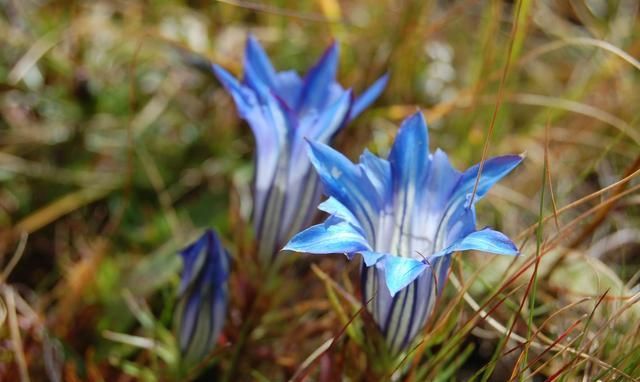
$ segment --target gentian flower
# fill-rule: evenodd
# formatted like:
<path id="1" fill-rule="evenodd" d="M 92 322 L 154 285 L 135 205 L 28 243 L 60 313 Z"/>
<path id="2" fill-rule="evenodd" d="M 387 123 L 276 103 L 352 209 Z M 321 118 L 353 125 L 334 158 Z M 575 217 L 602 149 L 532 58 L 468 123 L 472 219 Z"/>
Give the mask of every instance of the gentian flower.
<path id="1" fill-rule="evenodd" d="M 184 266 L 178 292 L 178 301 L 176 309 L 174 322 L 183 360 L 186 364 L 193 364 L 202 360 L 214 347 L 223 327 L 226 315 L 228 295 L 229 256 L 215 232 L 209 229 L 196 241 L 180 252 Z"/>
<path id="2" fill-rule="evenodd" d="M 387 82 L 387 76 L 380 78 L 360 98 L 354 99 L 351 90 L 345 90 L 335 80 L 338 61 L 338 46 L 334 43 L 327 49 L 315 66 L 302 78 L 294 71 L 276 72 L 263 49 L 254 37 L 250 36 L 246 45 L 244 61 L 244 75 L 241 83 L 218 65 L 213 65 L 213 70 L 217 77 L 234 99 L 240 117 L 247 121 L 253 131 L 257 148 L 254 190 L 253 223 L 259 247 L 259 255 L 268 265 L 292 235 L 309 225 L 321 196 L 316 175 L 310 168 L 310 163 L 306 153 L 307 139 L 328 144 L 339 130 L 358 115 L 379 96 Z"/>
<path id="3" fill-rule="evenodd" d="M 402 122 L 387 160 L 377 157 L 366 150 L 355 165 L 339 153 L 322 143 L 311 143 L 309 154 L 329 198 L 317 207 L 330 215 L 325 222 L 311 227 L 294 236 L 284 249 L 313 254 L 344 253 L 350 260 L 358 253 L 362 258 L 361 281 L 362 299 L 384 335 L 389 348 L 393 353 L 404 349 L 420 331 L 430 314 L 447 277 L 452 252 L 474 250 L 506 255 L 517 255 L 518 249 L 504 234 L 488 228 L 476 230 L 475 203 L 487 193 L 491 186 L 517 166 L 524 159 L 516 154 L 488 159 L 485 163 L 474 199 L 470 201 L 479 166 L 460 172 L 453 168 L 444 152 L 439 149 L 431 155 L 428 150 L 428 135 L 426 123 L 420 112 Z"/>

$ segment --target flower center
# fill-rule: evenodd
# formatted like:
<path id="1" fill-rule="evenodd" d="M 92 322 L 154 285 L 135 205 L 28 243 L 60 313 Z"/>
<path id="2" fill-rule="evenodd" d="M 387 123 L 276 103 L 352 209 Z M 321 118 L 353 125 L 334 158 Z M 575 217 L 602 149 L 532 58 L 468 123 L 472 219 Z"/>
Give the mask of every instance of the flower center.
<path id="1" fill-rule="evenodd" d="M 376 252 L 387 253 L 403 257 L 408 257 L 420 260 L 428 260 L 432 253 L 437 249 L 434 245 L 436 230 L 430 229 L 429 225 L 422 222 L 412 222 L 412 216 L 401 216 L 398 213 L 386 212 L 381 215 L 376 233 L 376 240 L 374 249 Z"/>

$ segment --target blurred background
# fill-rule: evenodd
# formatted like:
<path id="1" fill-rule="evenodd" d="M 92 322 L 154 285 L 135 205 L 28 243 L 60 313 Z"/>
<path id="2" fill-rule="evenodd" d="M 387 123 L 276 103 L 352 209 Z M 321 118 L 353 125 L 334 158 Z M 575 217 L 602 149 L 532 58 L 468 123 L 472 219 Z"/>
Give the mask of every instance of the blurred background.
<path id="1" fill-rule="evenodd" d="M 637 335 L 640 258 L 640 196 L 636 176 L 640 167 L 640 26 L 637 0 L 426 1 L 422 0 L 186 1 L 88 1 L 2 0 L 0 8 L 0 381 L 107 381 L 163 380 L 164 363 L 170 363 L 153 344 L 158 334 L 168 345 L 180 265 L 176 252 L 205 227 L 217 227 L 235 258 L 235 270 L 242 275 L 242 249 L 250 245 L 242 230 L 250 216 L 254 144 L 249 128 L 237 116 L 233 103 L 208 69 L 214 61 L 240 76 L 244 45 L 249 32 L 258 37 L 278 69 L 306 70 L 334 39 L 340 46 L 339 82 L 358 93 L 387 71 L 392 77 L 378 101 L 339 135 L 335 146 L 354 160 L 365 147 L 385 156 L 401 120 L 420 107 L 430 126 L 431 149 L 442 147 L 460 170 L 480 161 L 494 116 L 487 154 L 526 153 L 524 165 L 493 190 L 479 208 L 479 226 L 492 225 L 514 238 L 524 254 L 517 262 L 479 255 L 460 257 L 456 271 L 461 278 L 472 277 L 467 296 L 480 302 L 507 279 L 512 290 L 507 303 L 492 313 L 502 329 L 484 320 L 467 329 L 457 352 L 430 364 L 424 354 L 425 380 L 464 380 L 488 363 L 509 327 L 526 339 L 538 327 L 544 335 L 528 369 L 548 378 L 560 369 L 569 378 L 633 380 L 640 374 L 640 340 Z M 242 364 L 237 380 L 284 380 L 291 377 L 309 355 L 342 327 L 340 315 L 326 298 L 325 284 L 310 267 L 312 260 L 300 255 L 284 289 Z M 353 295 L 357 269 L 337 258 L 312 262 Z M 221 343 L 233 343 L 240 322 L 242 278 L 233 281 L 230 322 Z M 517 311 L 533 271 L 529 260 L 544 255 L 539 264 L 534 310 Z M 452 286 L 449 299 L 457 317 L 447 331 L 479 309 Z M 508 381 L 514 361 L 505 355 L 486 378 Z M 435 337 L 432 354 L 442 348 L 442 340 Z M 335 370 L 340 355 L 326 357 Z M 574 348 L 573 353 L 553 345 L 555 341 Z M 227 365 L 223 346 L 220 367 Z"/>

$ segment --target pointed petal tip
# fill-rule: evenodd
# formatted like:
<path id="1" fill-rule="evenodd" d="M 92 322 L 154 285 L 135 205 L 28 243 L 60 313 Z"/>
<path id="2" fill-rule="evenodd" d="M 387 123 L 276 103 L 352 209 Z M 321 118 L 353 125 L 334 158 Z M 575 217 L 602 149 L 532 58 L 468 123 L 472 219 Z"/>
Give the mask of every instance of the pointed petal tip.
<path id="1" fill-rule="evenodd" d="M 391 296 L 392 297 L 407 286 L 423 273 L 429 266 L 426 262 L 411 258 L 400 257 L 392 255 L 385 255 L 383 260 L 384 262 L 385 278 L 386 284 Z"/>
<path id="2" fill-rule="evenodd" d="M 355 100 L 354 92 L 352 88 L 348 88 L 343 90 L 343 92 L 333 104 L 334 105 L 345 101 L 345 99 L 348 99 L 350 104 L 353 104 L 354 98 Z"/>
<path id="3" fill-rule="evenodd" d="M 376 98 L 385 89 L 390 77 L 390 73 L 386 71 L 386 73 L 379 77 L 369 88 L 370 89 L 375 89 L 376 94 Z"/>
<path id="4" fill-rule="evenodd" d="M 314 150 L 315 151 L 322 149 L 321 148 L 322 143 L 314 141 L 309 138 L 305 136 L 303 139 L 308 143 L 308 147 L 307 148 L 310 152 L 312 155 Z"/>
<path id="5" fill-rule="evenodd" d="M 339 46 L 336 40 L 332 40 L 330 44 L 324 51 L 321 56 L 317 61 L 316 66 L 322 63 L 325 64 L 328 62 L 332 62 L 332 65 L 337 65 L 337 61 L 339 53 Z"/>
<path id="6" fill-rule="evenodd" d="M 290 241 L 279 250 L 279 252 L 284 251 L 294 252 L 299 253 L 307 253 L 296 246 L 296 244 L 291 242 L 295 239 L 295 235 Z"/>
<path id="7" fill-rule="evenodd" d="M 290 247 L 288 242 L 284 247 L 281 248 L 279 252 L 286 251 L 291 251 L 295 252 L 295 250 Z"/>
<path id="8" fill-rule="evenodd" d="M 222 72 L 225 71 L 221 66 L 215 63 L 212 63 L 211 66 L 212 71 L 217 75 Z"/>
<path id="9" fill-rule="evenodd" d="M 388 80 L 388 74 L 385 74 L 365 90 L 361 95 L 357 97 L 353 96 L 351 114 L 350 112 L 349 120 L 353 120 L 359 115 L 377 99 L 386 87 Z"/>
<path id="10" fill-rule="evenodd" d="M 401 124 L 400 129 L 407 128 L 424 128 L 426 131 L 427 127 L 428 129 L 426 120 L 422 111 L 418 108 L 416 112 L 405 118 Z"/>
<path id="11" fill-rule="evenodd" d="M 301 253 L 306 253 L 305 251 L 301 249 L 299 244 L 300 244 L 299 236 L 301 232 L 299 232 L 299 233 L 293 236 L 280 250 L 281 251 L 287 251 Z"/>
<path id="12" fill-rule="evenodd" d="M 224 86 L 228 86 L 228 85 L 237 83 L 237 81 L 235 77 L 227 70 L 218 64 L 212 63 L 211 66 L 213 73 Z"/>
<path id="13" fill-rule="evenodd" d="M 247 37 L 245 48 L 245 52 L 249 52 L 254 51 L 264 52 L 264 49 L 262 45 L 255 35 L 253 33 L 249 33 Z"/>
<path id="14" fill-rule="evenodd" d="M 432 155 L 434 156 L 432 157 L 440 156 L 444 158 L 448 161 L 449 156 L 448 155 L 444 150 L 439 147 L 437 147 L 434 151 Z"/>
<path id="15" fill-rule="evenodd" d="M 331 147 L 321 142 L 316 141 L 312 140 L 307 137 L 303 138 L 308 142 L 308 147 L 307 147 L 309 154 L 313 157 L 315 157 L 322 154 L 323 151 L 332 150 Z"/>
<path id="16" fill-rule="evenodd" d="M 473 232 L 444 249 L 432 255 L 438 257 L 455 252 L 472 250 L 500 255 L 512 256 L 516 256 L 520 253 L 515 243 L 503 233 L 492 229 L 488 227 Z"/>
<path id="17" fill-rule="evenodd" d="M 248 32 L 247 37 L 247 43 L 251 42 L 252 43 L 259 43 L 254 33 L 250 32 Z"/>
<path id="18" fill-rule="evenodd" d="M 339 46 L 338 41 L 334 38 L 332 38 L 330 43 L 326 50 L 327 52 L 331 52 L 331 54 L 338 54 L 339 52 Z"/>
<path id="19" fill-rule="evenodd" d="M 510 154 L 502 156 L 490 158 L 486 161 L 494 160 L 498 165 L 501 164 L 505 166 L 510 170 L 506 171 L 509 172 L 519 166 L 521 162 L 525 159 L 527 153 L 523 153 L 517 154 Z M 485 165 L 486 167 L 486 162 Z"/>

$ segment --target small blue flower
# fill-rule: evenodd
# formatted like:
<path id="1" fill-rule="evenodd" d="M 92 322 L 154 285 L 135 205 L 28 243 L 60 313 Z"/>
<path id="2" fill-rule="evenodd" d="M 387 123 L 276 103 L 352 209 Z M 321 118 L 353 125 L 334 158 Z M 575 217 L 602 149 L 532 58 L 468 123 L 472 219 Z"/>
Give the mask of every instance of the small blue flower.
<path id="1" fill-rule="evenodd" d="M 269 263 L 293 234 L 308 226 L 314 214 L 320 195 L 316 173 L 310 170 L 311 166 L 306 152 L 307 144 L 306 139 L 325 143 L 329 143 L 339 130 L 359 114 L 379 96 L 387 82 L 387 76 L 380 78 L 360 98 L 354 99 L 351 90 L 345 90 L 335 80 L 338 61 L 338 46 L 334 43 L 328 48 L 315 66 L 302 78 L 294 71 L 276 72 L 265 52 L 256 39 L 250 36 L 246 45 L 244 61 L 244 75 L 241 82 L 219 66 L 213 64 L 213 71 L 234 99 L 240 117 L 247 121 L 253 132 L 257 147 L 254 192 L 253 222 L 258 241 L 260 258 Z"/>
<path id="2" fill-rule="evenodd" d="M 516 154 L 489 159 L 485 162 L 474 200 L 470 201 L 479 167 L 475 166 L 462 173 L 454 169 L 443 151 L 439 150 L 432 154 L 428 151 L 428 133 L 426 123 L 421 113 L 417 113 L 405 120 L 400 128 L 387 160 L 377 157 L 366 150 L 355 165 L 339 153 L 322 143 L 311 143 L 309 152 L 313 164 L 329 198 L 318 207 L 330 215 L 324 223 L 310 227 L 293 237 L 284 249 L 314 254 L 344 253 L 350 259 L 359 253 L 363 259 L 361 274 L 362 299 L 384 335 L 390 349 L 395 352 L 404 349 L 420 331 L 432 311 L 437 295 L 442 289 L 448 272 L 451 254 L 456 251 L 475 250 L 506 255 L 518 255 L 517 247 L 504 234 L 488 228 L 476 230 L 475 202 L 484 196 L 493 185 L 517 166 L 524 159 Z"/>
<path id="3" fill-rule="evenodd" d="M 209 229 L 195 242 L 180 252 L 184 266 L 178 293 L 178 300 L 174 321 L 183 359 L 186 364 L 193 364 L 202 360 L 214 347 L 224 325 L 226 315 L 228 295 L 229 256 L 215 232 Z"/>

